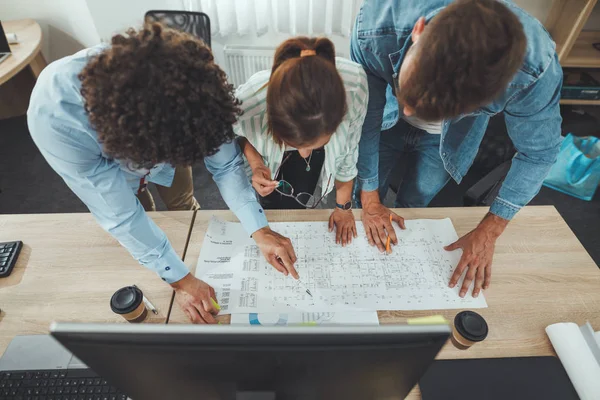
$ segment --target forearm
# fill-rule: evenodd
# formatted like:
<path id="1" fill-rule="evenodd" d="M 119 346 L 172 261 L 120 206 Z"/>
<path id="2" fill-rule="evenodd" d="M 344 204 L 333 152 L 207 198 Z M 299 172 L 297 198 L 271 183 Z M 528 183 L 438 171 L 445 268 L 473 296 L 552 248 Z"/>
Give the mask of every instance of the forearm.
<path id="1" fill-rule="evenodd" d="M 507 226 L 509 222 L 509 220 L 500 217 L 489 212 L 488 212 L 479 224 L 477 229 L 481 230 L 487 233 L 491 239 L 496 239 L 503 233 Z"/>
<path id="2" fill-rule="evenodd" d="M 208 170 L 212 175 L 224 200 L 228 206 L 236 215 L 249 235 L 268 225 L 264 212 L 257 199 L 254 191 L 249 181 L 243 168 L 243 162 L 239 146 L 235 143 L 228 143 L 221 146 L 219 152 L 214 155 L 203 159 Z"/>
<path id="3" fill-rule="evenodd" d="M 240 137 L 237 139 L 241 150 L 246 158 L 251 168 L 253 168 L 259 165 L 263 165 L 264 163 L 261 155 L 251 143 L 245 138 Z"/>
<path id="4" fill-rule="evenodd" d="M 363 190 L 360 195 L 362 207 L 364 208 L 369 205 L 372 204 L 380 204 L 379 192 L 378 190 L 368 191 Z"/>
<path id="5" fill-rule="evenodd" d="M 340 204 L 344 204 L 351 200 L 352 193 L 353 187 L 353 179 L 347 182 L 343 182 L 336 180 L 335 184 L 336 192 L 336 203 Z"/>
<path id="6" fill-rule="evenodd" d="M 75 182 L 68 180 L 69 186 L 78 197 L 85 203 L 100 226 L 114 237 L 139 263 L 155 272 L 165 281 L 169 283 L 178 281 L 189 273 L 188 269 L 171 245 L 166 235 L 146 213 L 140 203 L 136 201 L 133 194 L 129 188 L 122 184 L 111 193 L 104 193 L 97 187 L 102 185 L 97 182 L 96 187 L 88 189 L 75 184 Z M 119 181 L 120 177 L 112 181 Z"/>

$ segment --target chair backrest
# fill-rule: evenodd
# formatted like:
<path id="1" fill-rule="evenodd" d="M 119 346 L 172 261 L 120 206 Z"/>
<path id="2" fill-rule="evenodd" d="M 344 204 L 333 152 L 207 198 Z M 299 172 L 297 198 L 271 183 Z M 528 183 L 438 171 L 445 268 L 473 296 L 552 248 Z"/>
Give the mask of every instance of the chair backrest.
<path id="1" fill-rule="evenodd" d="M 151 10 L 145 13 L 145 22 L 160 22 L 173 29 L 176 29 L 193 35 L 203 40 L 209 48 L 211 45 L 211 34 L 210 21 L 209 16 L 201 12 L 176 11 L 168 10 Z"/>

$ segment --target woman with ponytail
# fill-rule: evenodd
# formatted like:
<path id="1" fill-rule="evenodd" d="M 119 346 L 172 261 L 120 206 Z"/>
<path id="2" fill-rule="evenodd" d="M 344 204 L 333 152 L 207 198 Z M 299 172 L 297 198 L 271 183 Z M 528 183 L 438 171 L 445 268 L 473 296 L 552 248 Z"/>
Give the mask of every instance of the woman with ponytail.
<path id="1" fill-rule="evenodd" d="M 296 37 L 285 41 L 276 50 L 272 69 L 257 73 L 237 89 L 236 95 L 242 102 L 241 108 L 243 113 L 234 126 L 234 130 L 247 162 L 254 189 L 260 195 L 263 207 L 269 209 L 283 209 L 316 208 L 335 187 L 336 191 L 336 207 L 329 220 L 329 228 L 336 231 L 336 243 L 346 245 L 357 235 L 351 201 L 353 181 L 357 174 L 358 145 L 368 102 L 367 79 L 362 67 L 352 61 L 336 57 L 333 43 L 327 38 Z"/>

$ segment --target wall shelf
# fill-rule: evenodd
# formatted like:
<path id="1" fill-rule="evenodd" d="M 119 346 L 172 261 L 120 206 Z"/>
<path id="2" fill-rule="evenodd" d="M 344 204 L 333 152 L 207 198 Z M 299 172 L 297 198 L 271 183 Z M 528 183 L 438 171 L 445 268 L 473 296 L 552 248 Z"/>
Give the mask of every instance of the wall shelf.
<path id="1" fill-rule="evenodd" d="M 593 47 L 593 43 L 600 43 L 600 31 L 583 31 L 576 40 L 570 52 L 561 63 L 563 67 L 595 68 L 600 68 L 600 51 Z"/>

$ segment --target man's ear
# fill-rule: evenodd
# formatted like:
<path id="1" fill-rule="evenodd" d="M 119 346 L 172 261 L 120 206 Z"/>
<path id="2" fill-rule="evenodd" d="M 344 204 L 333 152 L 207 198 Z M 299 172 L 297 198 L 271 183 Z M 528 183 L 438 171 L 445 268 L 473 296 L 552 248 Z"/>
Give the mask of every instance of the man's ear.
<path id="1" fill-rule="evenodd" d="M 409 117 L 415 114 L 415 110 L 412 107 L 408 106 L 405 105 L 403 108 L 403 113 L 404 115 Z"/>
<path id="2" fill-rule="evenodd" d="M 412 32 L 412 42 L 415 43 L 417 42 L 422 33 L 425 28 L 425 17 L 420 17 L 414 26 Z"/>

